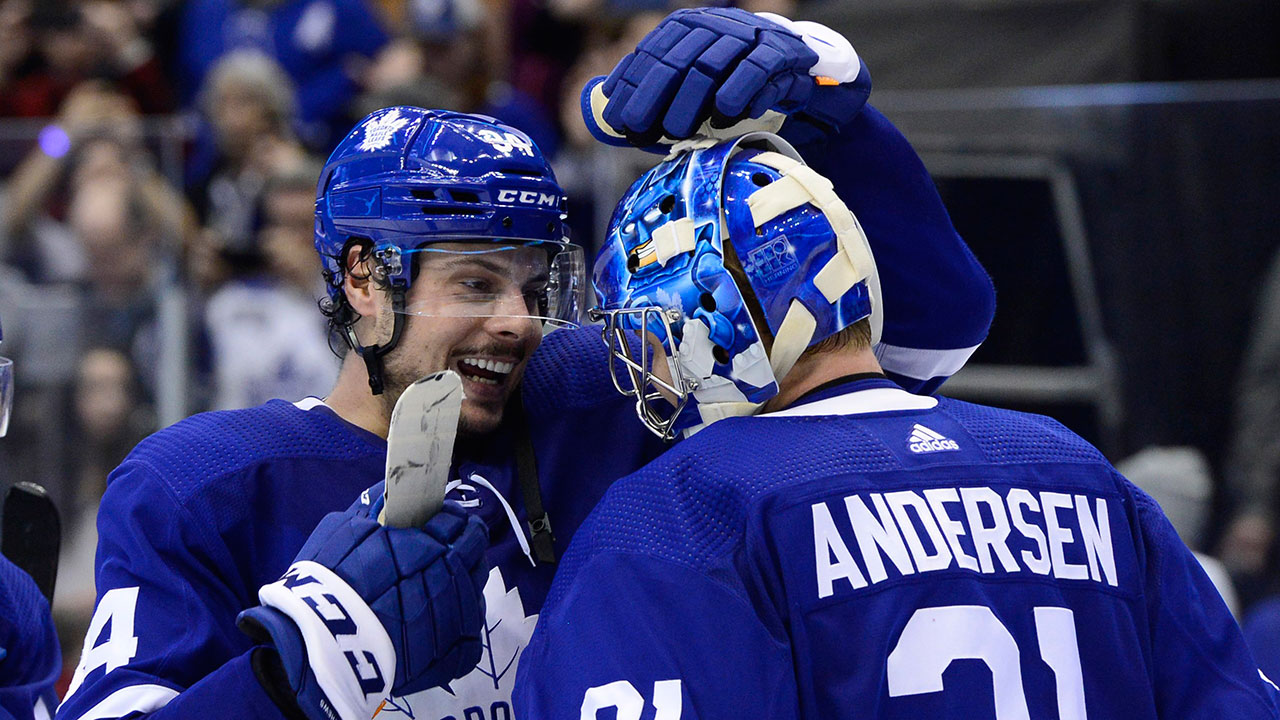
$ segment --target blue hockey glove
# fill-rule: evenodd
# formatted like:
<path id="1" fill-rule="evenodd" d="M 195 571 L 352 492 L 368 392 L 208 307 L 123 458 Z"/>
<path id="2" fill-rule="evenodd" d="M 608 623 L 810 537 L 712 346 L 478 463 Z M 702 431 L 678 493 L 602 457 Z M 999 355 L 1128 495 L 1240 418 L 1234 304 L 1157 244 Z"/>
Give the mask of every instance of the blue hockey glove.
<path id="1" fill-rule="evenodd" d="M 595 78 L 582 92 L 582 111 L 589 130 L 601 142 L 665 151 L 665 146 L 696 134 L 724 138 L 755 130 L 778 131 L 787 115 L 818 125 L 829 132 L 857 114 L 870 94 L 870 75 L 845 37 L 817 23 L 795 22 L 766 12 L 758 15 L 734 8 L 700 8 L 675 11 L 666 18 L 620 61 L 607 78 Z"/>
<path id="2" fill-rule="evenodd" d="M 259 590 L 260 606 L 242 612 L 237 622 L 246 633 L 274 647 L 283 670 L 254 656 L 255 669 L 274 699 L 290 694 L 310 720 L 368 720 L 388 694 L 405 695 L 446 683 L 469 672 L 481 658 L 480 632 L 486 615 L 482 591 L 487 578 L 487 531 L 481 520 L 450 502 L 420 530 L 385 527 L 376 522 L 378 505 L 358 503 L 347 511 L 327 515 L 318 525 L 282 579 Z"/>

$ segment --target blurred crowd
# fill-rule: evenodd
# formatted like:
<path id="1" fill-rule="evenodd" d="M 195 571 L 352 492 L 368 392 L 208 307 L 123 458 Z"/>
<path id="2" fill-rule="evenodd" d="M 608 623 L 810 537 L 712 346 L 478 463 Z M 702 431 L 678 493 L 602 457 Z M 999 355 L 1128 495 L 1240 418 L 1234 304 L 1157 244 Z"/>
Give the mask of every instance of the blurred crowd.
<path id="1" fill-rule="evenodd" d="M 671 7 L 658 0 L 0 0 L 0 313 L 4 316 L 6 353 L 17 358 L 21 393 L 10 437 L 0 444 L 4 481 L 32 480 L 48 488 L 64 515 L 64 550 L 55 608 L 66 660 L 73 667 L 93 604 L 94 513 L 108 473 L 158 422 L 156 407 L 166 311 L 177 288 L 188 359 L 183 412 L 251 406 L 274 397 L 293 399 L 328 391 L 339 366 L 317 304 L 324 291 L 312 243 L 314 185 L 325 154 L 344 130 L 372 109 L 400 103 L 489 114 L 526 131 L 551 159 L 572 200 L 570 224 L 590 255 L 599 216 L 594 146 L 579 118 L 578 92 L 589 77 L 606 73 Z M 1204 461 L 1173 453 L 1139 458 L 1136 476 L 1154 466 L 1155 482 L 1182 476 L 1203 513 L 1182 536 L 1196 549 L 1219 551 L 1217 571 L 1242 617 L 1249 610 L 1278 615 L 1276 593 L 1276 492 L 1280 455 L 1264 467 L 1231 466 L 1240 478 L 1232 523 L 1210 533 L 1204 516 L 1216 482 Z M 1280 416 L 1244 403 L 1241 424 L 1272 439 Z M 738 6 L 793 15 L 792 0 L 762 0 Z M 1247 441 L 1241 459 L 1258 460 Z"/>

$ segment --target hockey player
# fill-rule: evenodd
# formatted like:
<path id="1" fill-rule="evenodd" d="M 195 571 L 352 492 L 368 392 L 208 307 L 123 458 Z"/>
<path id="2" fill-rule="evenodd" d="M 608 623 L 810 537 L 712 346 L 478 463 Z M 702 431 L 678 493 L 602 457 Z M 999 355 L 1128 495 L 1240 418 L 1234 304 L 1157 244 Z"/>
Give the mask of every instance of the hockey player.
<path id="1" fill-rule="evenodd" d="M 57 702 L 54 686 L 61 672 L 61 656 L 48 602 L 30 576 L 0 555 L 0 720 L 30 720 L 34 718 L 49 718 Z M 10 359 L 0 356 L 0 438 L 6 434 L 13 397 L 13 365 Z M 4 334 L 0 328 L 0 342 Z"/>
<path id="2" fill-rule="evenodd" d="M 330 284 L 330 314 L 350 346 L 337 385 L 327 398 L 193 417 L 146 440 L 110 479 L 100 516 L 99 603 L 84 655 L 59 717 L 170 716 L 324 714 L 335 705 L 319 676 L 373 679 L 371 667 L 311 646 L 305 627 L 283 607 L 251 609 L 301 585 L 297 573 L 273 583 L 295 560 L 334 561 L 345 549 L 339 540 L 371 531 L 377 491 L 358 501 L 361 491 L 382 478 L 388 416 L 400 389 L 423 374 L 448 367 L 461 373 L 466 393 L 450 498 L 484 521 L 490 531 L 480 663 L 446 687 L 395 686 L 377 714 L 427 718 L 508 718 L 515 671 L 567 542 L 611 481 L 638 469 L 665 447 L 633 420 L 631 403 L 614 392 L 598 329 L 558 330 L 542 338 L 535 321 L 570 325 L 575 302 L 572 248 L 564 241 L 560 192 L 541 154 L 521 132 L 486 118 L 410 108 L 389 108 L 364 119 L 335 150 L 317 188 L 317 242 Z M 902 232 L 878 234 L 944 261 L 884 292 L 901 296 L 903 313 L 886 313 L 886 336 L 915 351 L 885 361 L 925 387 L 953 371 L 985 334 L 993 310 L 990 283 L 950 225 L 914 154 L 887 123 L 855 121 L 829 147 L 863 162 L 843 180 L 856 189 L 875 175 L 910 215 L 872 215 Z M 354 553 L 365 562 L 333 568 L 355 594 L 371 600 L 391 572 L 372 549 Z M 397 646 L 398 665 L 426 663 L 447 646 L 449 615 L 432 600 L 442 641 Z M 236 614 L 248 609 L 249 627 L 260 627 L 261 646 L 235 630 Z M 798 34 L 770 29 L 749 42 L 772 42 L 779 33 L 803 51 Z M 907 298 L 928 298 L 949 288 L 951 302 L 917 306 Z M 353 507 L 311 534 L 319 519 L 356 501 Z M 371 683 L 364 699 L 371 704 L 388 693 Z M 844 111 L 856 117 L 862 103 L 853 92 Z M 911 343 L 936 329 L 934 344 Z M 448 552 L 439 541 L 421 557 Z"/>
<path id="3" fill-rule="evenodd" d="M 858 221 L 821 177 L 776 136 L 759 134 L 679 153 L 644 175 L 620 202 L 594 273 L 612 348 L 629 372 L 621 378 L 652 429 L 695 428 L 699 431 L 642 470 L 615 483 L 573 540 L 520 667 L 515 699 L 519 718 L 735 718 L 1011 719 L 1277 718 L 1277 689 L 1259 671 L 1221 598 L 1153 501 L 1118 474 L 1096 450 L 1051 419 L 907 393 L 885 377 L 872 349 L 881 329 L 876 263 Z M 693 240 L 655 258 L 654 247 L 671 233 Z M 642 355 L 621 338 L 638 330 L 649 339 Z"/>
<path id="4" fill-rule="evenodd" d="M 99 515 L 98 601 L 81 660 L 58 717 L 296 717 L 365 720 L 377 712 L 431 718 L 508 712 L 515 658 L 526 641 L 554 569 L 549 528 L 525 529 L 540 499 L 570 534 L 610 482 L 658 453 L 661 444 L 634 431 L 616 433 L 631 445 L 578 465 L 559 416 L 573 409 L 574 440 L 602 448 L 612 428 L 624 428 L 629 408 L 606 392 L 607 373 L 566 367 L 576 341 L 599 368 L 603 351 L 589 335 L 565 334 L 566 349 L 532 358 L 545 322 L 572 323 L 575 295 L 583 290 L 580 259 L 564 236 L 561 192 L 544 158 L 522 133 L 488 118 L 413 108 L 392 108 L 369 115 L 339 144 L 323 170 L 317 195 L 317 241 L 330 287 L 329 314 L 350 347 L 336 385 L 325 400 L 273 401 L 257 408 L 199 415 L 167 428 L 141 443 L 110 477 Z M 383 477 L 389 413 L 401 389 L 424 374 L 447 368 L 460 372 L 465 384 L 456 483 L 445 510 L 420 531 L 383 528 L 375 522 L 377 494 L 360 494 Z M 529 375 L 527 431 L 500 422 L 523 374 Z M 601 391 L 575 395 L 561 371 Z M 536 490 L 536 472 L 573 482 Z"/>

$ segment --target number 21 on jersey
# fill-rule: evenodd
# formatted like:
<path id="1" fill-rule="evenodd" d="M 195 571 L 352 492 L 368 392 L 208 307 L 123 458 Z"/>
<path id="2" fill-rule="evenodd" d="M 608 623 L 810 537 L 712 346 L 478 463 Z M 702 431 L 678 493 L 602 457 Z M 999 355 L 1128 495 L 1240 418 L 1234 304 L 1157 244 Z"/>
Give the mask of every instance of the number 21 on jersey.
<path id="1" fill-rule="evenodd" d="M 640 720 L 645 707 L 645 699 L 632 683 L 624 679 L 604 685 L 592 687 L 586 691 L 580 712 L 580 720 L 596 720 L 597 714 L 606 709 L 616 709 L 616 720 Z M 677 679 L 654 682 L 652 701 L 655 711 L 654 720 L 680 720 L 682 709 L 682 696 L 681 681 Z"/>
<path id="2" fill-rule="evenodd" d="M 887 679 L 890 698 L 944 691 L 942 675 L 955 659 L 981 659 L 991 671 L 996 720 L 1031 720 L 1025 693 L 1020 663 L 1020 648 L 1006 627 L 988 607 L 958 605 L 917 609 L 905 626 L 887 661 Z M 1054 673 L 1059 717 L 1063 720 L 1087 720 L 1081 664 L 1073 613 L 1065 607 L 1035 607 L 1033 611 L 1040 656 Z"/>

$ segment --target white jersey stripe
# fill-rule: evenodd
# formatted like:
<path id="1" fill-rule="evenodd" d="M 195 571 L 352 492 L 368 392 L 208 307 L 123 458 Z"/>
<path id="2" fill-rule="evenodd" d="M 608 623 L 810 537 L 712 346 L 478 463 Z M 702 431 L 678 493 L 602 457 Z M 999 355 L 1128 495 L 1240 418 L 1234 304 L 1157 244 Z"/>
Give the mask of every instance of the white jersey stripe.
<path id="1" fill-rule="evenodd" d="M 942 350 L 910 348 L 878 343 L 874 349 L 874 353 L 881 366 L 891 372 L 921 380 L 953 375 L 960 370 L 979 346 Z"/>
<path id="2" fill-rule="evenodd" d="M 931 409 L 938 404 L 937 398 L 914 395 L 898 388 L 873 388 L 836 396 L 813 402 L 790 407 L 774 412 L 762 414 L 757 417 L 784 417 L 850 415 L 903 410 L 916 410 Z"/>
<path id="3" fill-rule="evenodd" d="M 147 684 L 124 687 L 115 691 L 80 716 L 77 720 L 105 720 L 119 718 L 135 712 L 146 713 L 153 712 L 165 706 L 180 693 L 176 690 L 161 685 Z"/>

